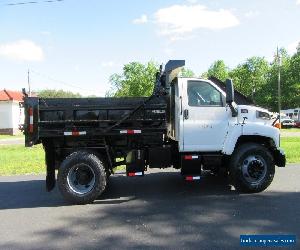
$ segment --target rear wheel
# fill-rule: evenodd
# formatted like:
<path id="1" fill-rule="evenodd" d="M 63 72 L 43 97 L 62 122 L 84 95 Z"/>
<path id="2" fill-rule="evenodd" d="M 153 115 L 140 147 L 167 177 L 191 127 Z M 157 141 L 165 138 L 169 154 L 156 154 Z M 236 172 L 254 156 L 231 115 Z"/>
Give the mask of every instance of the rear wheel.
<path id="1" fill-rule="evenodd" d="M 242 145 L 237 148 L 232 156 L 230 163 L 230 178 L 232 183 L 237 190 L 250 193 L 260 192 L 266 189 L 271 183 L 273 179 L 275 172 L 275 167 L 273 157 L 266 147 L 261 145 L 253 143 L 247 143 Z"/>
<path id="2" fill-rule="evenodd" d="M 58 174 L 58 186 L 60 191 L 66 200 L 74 204 L 85 204 L 93 202 L 96 198 L 102 194 L 106 187 L 107 182 L 105 168 L 101 160 L 95 155 L 91 153 L 87 152 L 80 152 L 80 151 L 71 154 L 63 161 L 59 169 Z"/>

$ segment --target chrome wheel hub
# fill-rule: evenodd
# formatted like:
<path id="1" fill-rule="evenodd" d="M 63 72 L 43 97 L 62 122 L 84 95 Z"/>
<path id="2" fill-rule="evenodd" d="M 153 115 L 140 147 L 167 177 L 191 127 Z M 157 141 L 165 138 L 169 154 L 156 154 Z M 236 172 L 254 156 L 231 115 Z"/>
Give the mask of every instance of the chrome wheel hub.
<path id="1" fill-rule="evenodd" d="M 265 161 L 261 156 L 256 155 L 252 155 L 250 156 L 249 156 L 245 159 L 244 160 L 242 164 L 242 174 L 246 181 L 252 184 L 259 184 L 264 178 L 267 172 L 267 165 Z"/>
<path id="2" fill-rule="evenodd" d="M 95 174 L 92 168 L 84 163 L 80 163 L 73 166 L 70 170 L 68 174 L 67 179 L 68 184 L 72 191 L 80 195 L 84 195 L 91 191 L 93 188 L 95 184 Z"/>

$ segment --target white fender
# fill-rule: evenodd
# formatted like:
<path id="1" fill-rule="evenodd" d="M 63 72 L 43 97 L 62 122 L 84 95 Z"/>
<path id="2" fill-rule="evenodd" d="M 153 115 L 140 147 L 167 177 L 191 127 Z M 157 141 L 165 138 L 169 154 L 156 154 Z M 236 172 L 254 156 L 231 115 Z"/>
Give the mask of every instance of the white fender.
<path id="1" fill-rule="evenodd" d="M 243 135 L 254 136 L 261 136 L 269 138 L 273 140 L 277 148 L 279 149 L 279 145 L 280 135 L 279 129 L 269 126 L 263 125 L 265 124 L 254 123 L 251 123 L 247 124 L 235 124 L 229 127 L 229 130 L 227 135 L 225 139 L 222 151 L 223 154 L 230 155 L 233 153 L 235 146 L 239 137 Z M 252 141 L 255 142 L 255 140 Z"/>
<path id="2" fill-rule="evenodd" d="M 248 135 L 263 136 L 269 138 L 271 138 L 274 142 L 277 148 L 279 149 L 280 139 L 280 133 L 279 129 L 271 126 L 265 126 L 264 124 L 256 123 L 248 123 L 250 124 L 245 124 L 243 125 L 242 134 L 244 135 Z"/>
<path id="3" fill-rule="evenodd" d="M 229 126 L 228 132 L 225 138 L 225 140 L 223 146 L 222 153 L 227 155 L 231 155 L 233 152 L 238 139 L 241 136 L 242 132 L 242 125 L 240 124 L 233 124 Z"/>

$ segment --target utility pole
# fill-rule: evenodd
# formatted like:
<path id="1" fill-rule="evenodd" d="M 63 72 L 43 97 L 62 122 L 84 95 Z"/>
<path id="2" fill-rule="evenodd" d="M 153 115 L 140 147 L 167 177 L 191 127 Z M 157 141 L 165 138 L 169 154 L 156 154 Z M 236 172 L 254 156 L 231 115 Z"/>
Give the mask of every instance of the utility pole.
<path id="1" fill-rule="evenodd" d="M 277 48 L 277 56 L 278 72 L 278 103 L 279 119 L 279 123 L 281 124 L 280 114 L 281 108 L 281 83 L 280 85 L 281 81 L 281 74 L 280 70 L 281 66 L 281 55 L 280 57 L 278 46 Z"/>
<path id="2" fill-rule="evenodd" d="M 28 68 L 28 71 L 27 78 L 29 93 L 29 97 L 31 97 L 31 92 L 30 79 L 30 72 Z"/>

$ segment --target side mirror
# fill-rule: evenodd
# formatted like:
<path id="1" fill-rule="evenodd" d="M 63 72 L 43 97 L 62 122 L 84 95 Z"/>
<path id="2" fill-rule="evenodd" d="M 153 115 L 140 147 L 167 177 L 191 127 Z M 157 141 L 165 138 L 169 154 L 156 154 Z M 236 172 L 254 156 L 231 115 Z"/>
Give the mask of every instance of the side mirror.
<path id="1" fill-rule="evenodd" d="M 226 102 L 230 108 L 232 113 L 232 117 L 237 117 L 238 113 L 237 109 L 233 106 L 234 98 L 234 90 L 233 81 L 230 79 L 226 79 Z"/>
<path id="2" fill-rule="evenodd" d="M 234 92 L 233 81 L 230 79 L 226 79 L 226 103 L 228 104 L 232 104 L 230 103 L 234 102 Z"/>

